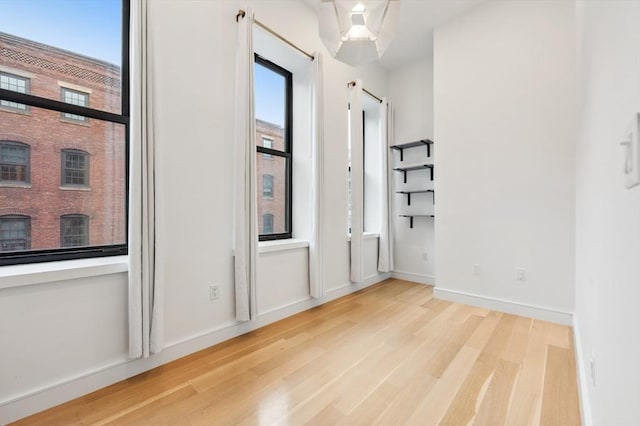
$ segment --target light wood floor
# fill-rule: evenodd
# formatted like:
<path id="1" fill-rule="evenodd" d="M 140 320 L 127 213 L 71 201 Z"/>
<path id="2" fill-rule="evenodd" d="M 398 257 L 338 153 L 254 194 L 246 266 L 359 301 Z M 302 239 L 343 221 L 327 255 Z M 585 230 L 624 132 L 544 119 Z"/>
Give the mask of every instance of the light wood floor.
<path id="1" fill-rule="evenodd" d="M 570 328 L 545 322 L 434 299 L 431 287 L 399 280 L 390 280 L 176 361 L 23 420 L 18 424 L 55 424 L 244 425 L 437 425 L 550 425 L 567 426 L 580 424 L 574 357 Z"/>

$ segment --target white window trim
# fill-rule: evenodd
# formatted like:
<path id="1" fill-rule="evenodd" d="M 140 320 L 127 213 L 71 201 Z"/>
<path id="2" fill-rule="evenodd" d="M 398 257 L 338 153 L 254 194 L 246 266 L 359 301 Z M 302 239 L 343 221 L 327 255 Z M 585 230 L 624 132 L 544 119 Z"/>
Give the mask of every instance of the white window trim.
<path id="1" fill-rule="evenodd" d="M 3 289 L 61 281 L 127 272 L 129 268 L 129 263 L 128 256 L 114 256 L 112 257 L 101 257 L 29 264 L 14 265 L 4 266 L 0 267 L 0 289 Z"/>
<path id="2" fill-rule="evenodd" d="M 282 251 L 309 247 L 309 242 L 305 240 L 299 239 L 284 239 L 282 240 L 264 241 L 260 241 L 258 245 L 258 253 L 265 253 Z"/>

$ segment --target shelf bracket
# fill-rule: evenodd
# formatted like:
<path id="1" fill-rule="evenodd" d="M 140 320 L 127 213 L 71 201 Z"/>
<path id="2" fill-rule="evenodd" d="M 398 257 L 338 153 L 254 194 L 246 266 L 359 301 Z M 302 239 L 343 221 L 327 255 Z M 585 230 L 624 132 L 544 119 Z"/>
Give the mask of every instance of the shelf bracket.
<path id="1" fill-rule="evenodd" d="M 433 167 L 430 167 L 430 180 L 433 181 L 434 179 L 434 172 Z M 406 184 L 406 181 L 405 182 Z"/>
<path id="2" fill-rule="evenodd" d="M 414 217 L 412 216 L 409 217 L 410 221 L 410 227 L 412 230 L 413 226 L 413 223 Z"/>
<path id="3" fill-rule="evenodd" d="M 400 153 L 400 160 L 402 163 L 403 159 L 403 150 L 404 152 L 403 148 L 401 148 L 399 149 Z"/>
<path id="4" fill-rule="evenodd" d="M 404 182 L 406 185 L 407 181 L 407 171 L 405 170 L 403 171 L 404 177 Z"/>
<path id="5" fill-rule="evenodd" d="M 431 144 L 428 143 L 427 146 L 427 156 L 430 157 L 431 157 Z"/>
<path id="6" fill-rule="evenodd" d="M 410 206 L 411 204 L 411 193 L 407 193 L 408 200 L 407 205 Z"/>

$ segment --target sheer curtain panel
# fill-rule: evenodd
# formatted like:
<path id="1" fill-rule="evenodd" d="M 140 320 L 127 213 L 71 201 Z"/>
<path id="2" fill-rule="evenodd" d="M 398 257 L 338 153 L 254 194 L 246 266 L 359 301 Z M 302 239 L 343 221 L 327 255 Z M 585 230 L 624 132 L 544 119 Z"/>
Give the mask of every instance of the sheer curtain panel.
<path id="1" fill-rule="evenodd" d="M 392 201 L 393 192 L 390 184 L 393 182 L 390 175 L 391 171 L 389 165 L 390 157 L 389 150 L 391 135 L 390 131 L 391 113 L 391 107 L 386 98 L 383 98 L 379 107 L 380 127 L 380 172 L 382 193 L 380 199 L 380 206 L 381 218 L 378 257 L 378 271 L 383 272 L 388 272 L 393 270 L 393 229 L 390 218 L 393 217 L 393 199 Z"/>
<path id="2" fill-rule="evenodd" d="M 156 193 L 156 178 L 158 174 L 157 151 L 155 136 L 153 84 L 153 53 L 149 17 L 151 0 L 136 0 L 131 2 L 132 8 L 132 22 L 134 22 L 132 66 L 132 110 L 130 170 L 129 270 L 129 358 L 147 357 L 152 353 L 161 352 L 163 345 L 164 276 L 162 268 L 163 246 L 157 231 L 159 227 L 157 212 L 162 211 L 159 207 L 160 198 Z"/>
<path id="3" fill-rule="evenodd" d="M 312 67 L 312 158 L 312 179 L 311 235 L 309 245 L 309 271 L 310 293 L 312 297 L 317 298 L 324 296 L 324 252 L 323 248 L 324 186 L 324 116 L 322 58 L 320 52 L 315 52 Z"/>
<path id="4" fill-rule="evenodd" d="M 235 197 L 234 208 L 234 262 L 236 317 L 238 321 L 247 321 L 255 318 L 257 313 L 255 296 L 257 242 L 258 238 L 256 184 L 256 138 L 254 100 L 254 86 L 253 11 L 248 7 L 244 17 L 238 19 L 238 43 L 236 63 L 235 148 L 234 169 L 235 173 L 234 188 Z"/>
<path id="5" fill-rule="evenodd" d="M 351 217 L 350 270 L 351 281 L 355 283 L 363 282 L 363 229 L 364 225 L 363 220 L 363 178 L 364 174 L 363 147 L 364 143 L 363 132 L 363 107 L 362 103 L 363 85 L 361 80 L 357 80 L 349 86 L 349 126 L 351 170 Z"/>

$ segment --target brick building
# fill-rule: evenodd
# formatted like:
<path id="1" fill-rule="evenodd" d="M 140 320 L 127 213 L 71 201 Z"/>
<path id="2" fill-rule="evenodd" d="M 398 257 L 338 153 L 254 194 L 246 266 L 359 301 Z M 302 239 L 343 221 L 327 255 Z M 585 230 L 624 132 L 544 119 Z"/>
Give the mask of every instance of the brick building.
<path id="1" fill-rule="evenodd" d="M 91 118 L 32 107 L 2 100 L 0 104 L 0 251 L 33 250 L 92 245 L 97 246 L 124 243 L 126 238 L 126 147 L 124 126 Z M 120 113 L 120 68 L 112 64 L 0 32 L 0 88 L 7 89 L 114 113 Z"/>
<path id="2" fill-rule="evenodd" d="M 258 224 L 260 234 L 286 233 L 286 174 L 285 159 L 265 153 L 258 153 L 256 165 L 257 172 Z M 256 145 L 274 149 L 284 151 L 284 130 L 281 126 L 258 119 L 256 123 Z"/>

